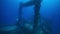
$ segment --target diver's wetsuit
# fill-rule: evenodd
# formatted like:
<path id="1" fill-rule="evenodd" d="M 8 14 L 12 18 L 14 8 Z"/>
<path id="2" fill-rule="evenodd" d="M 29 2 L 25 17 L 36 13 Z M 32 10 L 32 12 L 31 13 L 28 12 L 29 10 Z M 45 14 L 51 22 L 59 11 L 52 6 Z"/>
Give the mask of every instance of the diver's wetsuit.
<path id="1" fill-rule="evenodd" d="M 30 2 L 20 4 L 20 11 L 19 13 L 21 16 L 21 12 L 23 11 L 21 11 L 23 7 L 27 7 L 30 6 L 35 5 L 34 10 L 35 11 L 34 20 L 33 32 L 35 32 L 32 34 L 38 34 L 36 33 L 37 31 L 38 26 L 37 28 L 38 24 L 38 22 L 40 9 L 42 0 L 34 0 L 32 1 L 28 1 Z"/>

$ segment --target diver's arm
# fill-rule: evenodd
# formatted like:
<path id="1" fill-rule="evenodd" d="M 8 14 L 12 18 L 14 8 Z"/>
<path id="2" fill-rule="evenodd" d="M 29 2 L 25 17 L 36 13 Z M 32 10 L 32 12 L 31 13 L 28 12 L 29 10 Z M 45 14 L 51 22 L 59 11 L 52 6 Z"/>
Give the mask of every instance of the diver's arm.
<path id="1" fill-rule="evenodd" d="M 20 7 L 25 7 L 34 5 L 34 1 L 30 1 L 30 2 L 19 4 L 22 6 Z"/>

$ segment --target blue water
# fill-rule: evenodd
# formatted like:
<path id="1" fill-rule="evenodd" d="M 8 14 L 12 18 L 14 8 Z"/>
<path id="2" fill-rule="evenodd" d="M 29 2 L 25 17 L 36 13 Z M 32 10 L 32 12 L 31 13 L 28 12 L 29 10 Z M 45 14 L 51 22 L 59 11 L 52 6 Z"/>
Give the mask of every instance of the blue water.
<path id="1" fill-rule="evenodd" d="M 49 19 L 47 20 L 52 20 L 52 26 L 51 24 L 52 28 L 52 34 L 60 34 L 60 0 L 43 0 L 41 4 L 41 10 L 40 8 L 41 13 L 40 11 L 41 15 L 42 16 L 44 16 L 42 17 Z M 21 2 L 25 3 L 26 2 L 30 0 L 1 0 L 0 7 L 1 7 L 0 10 L 1 8 L 0 13 L 0 26 L 7 25 L 12 25 L 16 24 L 16 20 L 18 16 L 19 6 L 20 1 Z M 26 19 L 27 21 L 28 19 L 28 18 L 34 15 L 34 12 L 33 7 L 35 6 L 28 6 L 30 7 L 25 7 L 23 8 L 23 12 L 22 17 Z"/>

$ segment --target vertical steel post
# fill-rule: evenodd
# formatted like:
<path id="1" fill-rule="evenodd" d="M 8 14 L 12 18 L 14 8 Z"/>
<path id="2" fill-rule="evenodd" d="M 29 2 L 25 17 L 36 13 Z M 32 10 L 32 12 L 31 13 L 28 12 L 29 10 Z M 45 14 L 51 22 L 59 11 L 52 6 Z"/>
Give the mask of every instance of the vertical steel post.
<path id="1" fill-rule="evenodd" d="M 38 21 L 40 17 L 39 18 L 40 14 L 41 2 L 43 0 L 35 0 L 35 6 L 34 10 L 35 10 L 34 20 L 34 24 L 33 28 L 34 26 L 33 30 L 34 34 L 37 34 L 38 28 Z"/>

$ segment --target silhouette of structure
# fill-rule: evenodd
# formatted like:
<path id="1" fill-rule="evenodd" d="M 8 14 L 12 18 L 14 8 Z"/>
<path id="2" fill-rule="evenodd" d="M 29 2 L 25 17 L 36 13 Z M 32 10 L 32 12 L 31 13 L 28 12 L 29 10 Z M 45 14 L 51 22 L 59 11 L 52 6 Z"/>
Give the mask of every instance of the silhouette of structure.
<path id="1" fill-rule="evenodd" d="M 20 3 L 19 14 L 19 22 L 23 23 L 21 22 L 22 18 L 21 20 L 22 9 L 23 7 L 27 7 L 30 6 L 35 5 L 34 10 L 35 14 L 34 15 L 34 20 L 33 29 L 33 33 L 31 34 L 37 34 L 38 26 L 38 22 L 39 16 L 40 12 L 39 14 L 41 5 L 42 0 L 32 0 L 26 3 Z"/>

